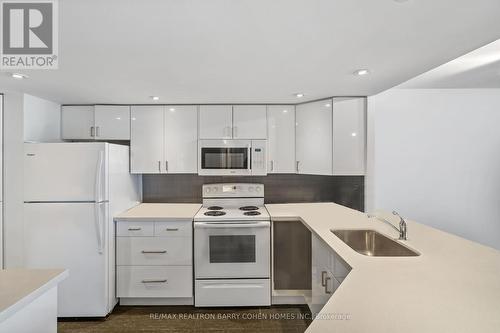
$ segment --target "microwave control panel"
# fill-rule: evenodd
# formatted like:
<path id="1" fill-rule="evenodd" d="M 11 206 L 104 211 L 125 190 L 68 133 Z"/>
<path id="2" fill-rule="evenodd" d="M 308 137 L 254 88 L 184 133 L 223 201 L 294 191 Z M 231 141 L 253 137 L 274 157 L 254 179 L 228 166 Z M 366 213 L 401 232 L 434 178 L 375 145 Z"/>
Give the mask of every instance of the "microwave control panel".
<path id="1" fill-rule="evenodd" d="M 252 140 L 252 150 L 251 154 L 252 168 L 252 175 L 266 175 L 267 173 L 266 145 L 267 144 L 266 140 Z"/>

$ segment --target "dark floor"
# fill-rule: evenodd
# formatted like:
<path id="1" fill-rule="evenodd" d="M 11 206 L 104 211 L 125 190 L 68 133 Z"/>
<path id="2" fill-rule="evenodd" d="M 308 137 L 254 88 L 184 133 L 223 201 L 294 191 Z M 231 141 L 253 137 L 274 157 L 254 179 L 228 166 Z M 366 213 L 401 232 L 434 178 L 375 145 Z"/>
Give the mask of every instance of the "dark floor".
<path id="1" fill-rule="evenodd" d="M 79 320 L 66 320 L 58 322 L 58 333 L 114 333 L 193 332 L 208 332 L 212 333 L 221 332 L 241 333 L 252 332 L 264 333 L 279 332 L 288 332 L 295 333 L 304 332 L 311 321 L 310 318 L 311 314 L 307 306 L 276 306 L 261 308 L 220 308 L 216 309 L 206 308 L 202 309 L 189 306 L 158 306 L 145 307 L 131 306 L 119 306 L 105 319 L 89 321 Z"/>

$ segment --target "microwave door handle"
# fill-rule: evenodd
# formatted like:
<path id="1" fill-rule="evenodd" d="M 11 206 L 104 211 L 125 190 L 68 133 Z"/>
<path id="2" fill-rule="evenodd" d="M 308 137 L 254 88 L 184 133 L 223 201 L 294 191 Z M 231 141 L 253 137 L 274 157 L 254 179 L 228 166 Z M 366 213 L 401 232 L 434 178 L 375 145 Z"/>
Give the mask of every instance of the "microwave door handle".
<path id="1" fill-rule="evenodd" d="M 251 172 L 252 167 L 251 166 L 252 162 L 251 151 L 251 146 L 247 146 L 248 153 L 247 158 L 248 163 L 247 164 L 248 171 Z"/>

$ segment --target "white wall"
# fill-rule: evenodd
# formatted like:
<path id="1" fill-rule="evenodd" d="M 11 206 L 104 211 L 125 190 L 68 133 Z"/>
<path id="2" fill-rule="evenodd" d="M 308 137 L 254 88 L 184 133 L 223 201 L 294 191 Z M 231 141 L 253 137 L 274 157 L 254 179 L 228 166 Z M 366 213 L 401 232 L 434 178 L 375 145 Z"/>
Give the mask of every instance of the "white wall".
<path id="1" fill-rule="evenodd" d="M 24 96 L 24 141 L 53 142 L 61 141 L 61 126 L 60 121 L 61 117 L 60 104 L 56 103 L 30 95 L 26 94 Z"/>
<path id="2" fill-rule="evenodd" d="M 368 172 L 366 188 L 367 211 L 381 209 L 389 211 L 396 210 L 409 218 L 487 245 L 500 249 L 500 89 L 455 89 L 443 90 L 393 89 L 369 98 L 368 105 Z"/>
<path id="3" fill-rule="evenodd" d="M 14 92 L 4 92 L 4 106 L 3 110 L 4 116 L 4 167 L 3 172 L 4 197 L 4 215 L 3 228 L 4 244 L 4 268 L 21 267 L 23 264 L 23 178 L 24 180 L 23 153 L 24 149 L 23 144 L 23 111 L 24 97 L 22 93 Z"/>

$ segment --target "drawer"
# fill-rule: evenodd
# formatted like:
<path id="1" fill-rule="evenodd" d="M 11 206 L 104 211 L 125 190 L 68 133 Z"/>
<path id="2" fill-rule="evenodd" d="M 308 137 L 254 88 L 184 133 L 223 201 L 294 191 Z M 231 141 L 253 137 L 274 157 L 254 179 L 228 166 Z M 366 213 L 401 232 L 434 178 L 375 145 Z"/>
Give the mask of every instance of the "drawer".
<path id="1" fill-rule="evenodd" d="M 138 222 L 132 221 L 122 222 L 118 221 L 116 224 L 116 235 L 121 237 L 142 236 L 154 236 L 154 222 Z"/>
<path id="2" fill-rule="evenodd" d="M 192 266 L 117 266 L 117 297 L 192 297 Z"/>
<path id="3" fill-rule="evenodd" d="M 271 306 L 271 288 L 269 279 L 236 279 L 224 280 L 195 280 L 195 306 Z"/>
<path id="4" fill-rule="evenodd" d="M 155 222 L 154 231 L 154 235 L 157 236 L 167 237 L 168 236 L 188 237 L 192 237 L 192 221 L 177 221 L 173 222 Z"/>
<path id="5" fill-rule="evenodd" d="M 117 237 L 116 260 L 116 265 L 192 265 L 192 237 Z"/>

